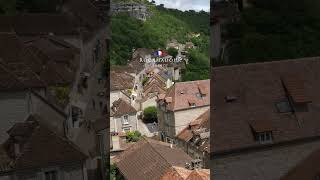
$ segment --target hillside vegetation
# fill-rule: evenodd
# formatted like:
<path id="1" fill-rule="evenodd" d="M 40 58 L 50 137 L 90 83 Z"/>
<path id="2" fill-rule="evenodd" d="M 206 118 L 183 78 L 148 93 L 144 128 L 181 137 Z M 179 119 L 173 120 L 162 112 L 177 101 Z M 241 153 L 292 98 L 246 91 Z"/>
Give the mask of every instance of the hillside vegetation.
<path id="1" fill-rule="evenodd" d="M 230 58 L 230 64 L 236 64 L 263 61 L 286 59 L 313 56 L 320 56 L 320 10 L 320 1 L 316 0 L 284 0 L 280 1 L 276 0 L 253 0 L 253 7 L 245 10 L 241 13 L 242 18 L 241 22 L 228 26 L 228 36 L 233 39 L 230 48 L 229 46 Z"/>
<path id="2" fill-rule="evenodd" d="M 111 19 L 112 40 L 111 49 L 111 65 L 125 65 L 131 57 L 132 49 L 137 48 L 149 48 L 153 49 L 164 48 L 168 40 L 175 39 L 184 44 L 187 41 L 192 41 L 199 47 L 189 53 L 190 64 L 188 65 L 183 77 L 183 80 L 192 80 L 209 78 L 209 57 L 208 53 L 209 43 L 209 14 L 203 11 L 202 12 L 188 11 L 183 12 L 178 10 L 164 8 L 147 3 L 152 16 L 145 22 L 135 19 L 125 14 L 114 15 Z M 197 38 L 189 38 L 188 33 L 195 32 L 201 33 L 201 36 Z"/>

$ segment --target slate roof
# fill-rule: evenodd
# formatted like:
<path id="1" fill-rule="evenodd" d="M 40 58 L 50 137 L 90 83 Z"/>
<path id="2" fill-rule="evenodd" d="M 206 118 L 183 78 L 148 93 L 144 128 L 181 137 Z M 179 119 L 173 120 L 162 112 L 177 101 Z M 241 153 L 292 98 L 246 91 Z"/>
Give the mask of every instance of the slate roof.
<path id="1" fill-rule="evenodd" d="M 210 152 L 210 141 L 209 137 L 211 136 L 207 136 L 207 133 L 210 133 L 210 119 L 209 114 L 210 116 L 210 110 L 208 110 L 202 114 L 197 118 L 190 123 L 189 122 L 189 126 L 182 130 L 176 137 L 177 138 L 188 143 L 193 144 L 193 139 L 194 141 L 195 137 L 200 136 L 200 138 L 199 142 L 194 145 L 202 151 Z M 205 136 L 201 137 L 201 135 L 202 134 Z"/>
<path id="2" fill-rule="evenodd" d="M 68 163 L 79 163 L 84 161 L 87 157 L 70 141 L 63 137 L 59 136 L 44 125 L 40 123 L 39 124 L 41 117 L 34 115 L 30 115 L 27 120 L 23 123 L 16 124 L 15 126 L 8 131 L 10 137 L 7 141 L 2 147 L 2 155 L 0 154 L 1 159 L 0 164 L 7 163 L 7 168 L 2 168 L 3 171 L 12 170 L 26 169 L 31 168 L 40 168 Z M 20 144 L 20 152 L 18 155 L 14 154 L 14 143 Z M 8 165 L 8 157 L 11 159 Z M 24 137 L 22 139 L 16 137 Z M 6 158 L 3 154 L 7 154 Z"/>
<path id="3" fill-rule="evenodd" d="M 137 112 L 138 111 L 127 102 L 121 98 L 120 97 L 117 101 L 113 102 L 113 104 L 111 108 L 111 111 L 110 116 L 113 117 L 120 117 L 127 114 L 132 114 Z"/>
<path id="4" fill-rule="evenodd" d="M 211 90 L 213 94 L 211 105 L 214 109 L 211 113 L 213 120 L 211 123 L 211 131 L 213 139 L 213 154 L 248 148 L 264 146 L 255 140 L 253 130 L 254 126 L 263 131 L 272 130 L 272 141 L 271 145 L 283 142 L 289 142 L 300 139 L 315 137 L 320 135 L 320 125 L 316 117 L 320 116 L 320 98 L 319 94 L 320 88 L 319 82 L 320 76 L 320 57 L 307 58 L 260 63 L 238 65 L 219 67 L 213 68 L 212 75 L 213 87 Z M 287 90 L 286 84 L 282 82 L 283 77 L 293 77 L 291 76 L 299 77 L 299 84 L 296 84 L 296 89 L 304 89 L 304 92 L 299 90 L 298 97 L 307 96 L 308 101 L 301 104 L 301 102 L 295 102 L 294 98 L 297 94 Z M 276 105 L 278 103 L 289 99 L 289 105 L 294 107 L 294 112 L 280 113 Z M 237 98 L 231 102 L 225 101 L 227 96 L 233 96 Z M 307 98 L 300 98 L 304 100 Z"/>
<path id="5" fill-rule="evenodd" d="M 166 103 L 167 110 L 174 111 L 188 109 L 194 108 L 190 106 L 190 105 L 194 103 L 196 108 L 197 107 L 208 106 L 210 105 L 210 80 L 198 80 L 198 81 L 177 82 L 168 90 L 163 100 L 158 99 L 163 102 Z M 201 93 L 203 97 L 198 97 L 196 93 Z"/>
<path id="6" fill-rule="evenodd" d="M 126 179 L 131 180 L 139 179 L 140 180 L 159 180 L 172 166 L 184 167 L 186 163 L 191 162 L 192 158 L 185 153 L 181 150 L 175 147 L 170 148 L 170 144 L 146 138 L 144 138 L 135 144 L 131 146 L 118 156 L 117 156 L 115 161 L 117 166 Z"/>

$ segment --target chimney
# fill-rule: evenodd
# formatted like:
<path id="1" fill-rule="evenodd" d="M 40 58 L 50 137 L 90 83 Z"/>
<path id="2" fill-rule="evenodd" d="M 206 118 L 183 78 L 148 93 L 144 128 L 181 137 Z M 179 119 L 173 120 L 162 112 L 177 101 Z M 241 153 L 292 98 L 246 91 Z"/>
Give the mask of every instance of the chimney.
<path id="1" fill-rule="evenodd" d="M 201 159 L 195 159 L 191 161 L 191 165 L 192 169 L 201 169 L 202 164 L 201 163 Z"/>

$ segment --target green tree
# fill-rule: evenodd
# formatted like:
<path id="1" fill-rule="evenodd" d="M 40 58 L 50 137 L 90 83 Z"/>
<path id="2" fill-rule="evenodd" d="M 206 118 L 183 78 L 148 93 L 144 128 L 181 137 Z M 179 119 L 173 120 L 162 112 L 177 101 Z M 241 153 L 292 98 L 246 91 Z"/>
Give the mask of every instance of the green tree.
<path id="1" fill-rule="evenodd" d="M 146 108 L 145 107 L 143 114 L 143 118 L 144 122 L 148 122 L 149 123 L 153 122 L 157 122 L 157 108 L 155 106 L 151 106 Z"/>
<path id="2" fill-rule="evenodd" d="M 171 47 L 167 50 L 169 55 L 175 58 L 178 54 L 178 50 L 174 48 Z"/>

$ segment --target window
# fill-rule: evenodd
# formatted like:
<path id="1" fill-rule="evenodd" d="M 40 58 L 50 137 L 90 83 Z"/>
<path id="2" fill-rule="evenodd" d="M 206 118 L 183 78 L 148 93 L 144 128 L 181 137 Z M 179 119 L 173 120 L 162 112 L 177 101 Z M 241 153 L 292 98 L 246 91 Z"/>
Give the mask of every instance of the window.
<path id="1" fill-rule="evenodd" d="M 125 127 L 124 129 L 123 127 L 123 132 L 125 132 L 126 133 L 131 131 L 130 127 Z"/>
<path id="2" fill-rule="evenodd" d="M 261 133 L 257 133 L 256 140 L 260 142 L 261 143 L 268 143 L 272 142 L 272 133 L 270 132 L 263 132 Z"/>
<path id="3" fill-rule="evenodd" d="M 45 172 L 45 180 L 58 180 L 57 171 L 47 171 L 49 172 Z"/>
<path id="4" fill-rule="evenodd" d="M 279 113 L 284 113 L 293 112 L 293 109 L 291 105 L 288 100 L 284 100 L 282 101 L 281 101 L 277 103 L 276 104 L 277 109 Z"/>
<path id="5" fill-rule="evenodd" d="M 125 125 L 129 124 L 129 116 L 128 115 L 124 115 L 123 118 L 123 124 Z"/>

